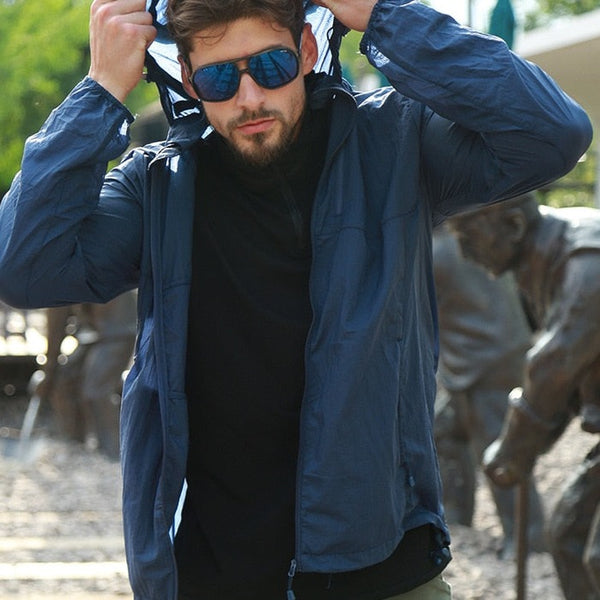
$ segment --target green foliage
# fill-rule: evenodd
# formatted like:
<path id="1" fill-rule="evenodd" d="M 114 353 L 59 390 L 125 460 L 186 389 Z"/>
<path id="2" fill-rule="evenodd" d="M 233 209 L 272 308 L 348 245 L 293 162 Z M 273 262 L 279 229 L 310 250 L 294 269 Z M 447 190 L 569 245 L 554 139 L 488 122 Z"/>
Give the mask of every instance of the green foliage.
<path id="1" fill-rule="evenodd" d="M 363 33 L 355 31 L 351 31 L 343 38 L 340 50 L 340 60 L 342 65 L 343 75 L 350 83 L 358 89 L 362 89 L 361 85 L 367 76 L 375 79 L 378 85 L 387 85 L 385 78 L 371 65 L 363 54 L 359 50 L 360 41 Z"/>
<path id="2" fill-rule="evenodd" d="M 556 15 L 581 14 L 595 9 L 600 7 L 600 0 L 541 0 L 540 5 L 542 10 L 550 14 Z"/>
<path id="3" fill-rule="evenodd" d="M 551 185 L 538 191 L 541 203 L 556 207 L 579 206 L 595 207 L 594 188 L 596 173 L 596 162 L 598 159 L 597 153 L 592 150 L 589 150 L 571 172 Z"/>
<path id="4" fill-rule="evenodd" d="M 90 0 L 0 0 L 0 80 L 3 84 L 0 105 L 0 195 L 6 190 L 19 167 L 24 142 L 27 137 L 38 130 L 53 108 L 59 104 L 76 83 L 84 77 L 89 67 L 88 26 Z M 144 85 L 144 89 L 132 94 L 131 105 L 134 110 L 157 96 L 153 86 Z"/>
<path id="5" fill-rule="evenodd" d="M 84 70 L 86 60 L 88 4 L 84 2 L 71 2 L 67 0 L 46 0 L 42 2 L 16 0 L 12 3 L 0 3 L 0 81 L 4 82 L 0 101 L 0 144 L 2 148 L 0 155 L 0 189 L 5 188 L 17 169 L 24 138 L 38 129 L 51 108 L 59 103 L 64 96 L 63 90 L 72 87 Z"/>
<path id="6" fill-rule="evenodd" d="M 537 7 L 526 14 L 524 25 L 525 30 L 530 30 L 548 24 L 552 19 L 564 16 L 581 14 L 600 8 L 600 0 L 537 0 Z"/>

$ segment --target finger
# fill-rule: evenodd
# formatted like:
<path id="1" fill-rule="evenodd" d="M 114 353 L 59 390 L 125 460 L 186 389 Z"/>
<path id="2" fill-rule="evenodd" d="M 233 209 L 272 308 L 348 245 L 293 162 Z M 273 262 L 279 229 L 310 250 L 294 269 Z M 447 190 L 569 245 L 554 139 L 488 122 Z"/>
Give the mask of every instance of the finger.
<path id="1" fill-rule="evenodd" d="M 126 15 L 143 14 L 148 15 L 151 19 L 151 15 L 146 10 L 146 5 L 145 0 L 94 0 L 91 7 L 91 15 L 98 18 L 104 18 L 108 19 L 120 15 Z"/>
<path id="2" fill-rule="evenodd" d="M 97 7 L 102 5 L 111 4 L 117 10 L 128 12 L 132 12 L 142 10 L 146 10 L 146 0 L 93 0 L 92 4 L 92 8 L 96 6 Z"/>
<path id="3" fill-rule="evenodd" d="M 115 18 L 123 19 L 122 20 L 133 25 L 140 26 L 152 26 L 153 22 L 153 19 L 151 14 L 145 11 L 122 14 Z"/>

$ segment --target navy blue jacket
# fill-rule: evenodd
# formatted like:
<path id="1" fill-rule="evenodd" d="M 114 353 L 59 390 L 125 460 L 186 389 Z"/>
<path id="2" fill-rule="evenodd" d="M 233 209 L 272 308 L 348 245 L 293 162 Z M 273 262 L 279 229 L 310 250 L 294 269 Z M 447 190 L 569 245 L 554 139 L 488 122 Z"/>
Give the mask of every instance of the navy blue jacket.
<path id="1" fill-rule="evenodd" d="M 361 568 L 382 561 L 394 550 L 406 530 L 429 522 L 445 530 L 432 428 L 437 352 L 437 326 L 431 262 L 431 225 L 461 209 L 526 192 L 568 172 L 590 143 L 591 128 L 585 113 L 540 70 L 511 53 L 503 41 L 462 28 L 453 20 L 413 1 L 381 0 L 374 10 L 361 49 L 394 86 L 363 94 L 348 92 L 325 77 L 310 101 L 333 96 L 331 132 L 325 165 L 314 201 L 310 295 L 314 316 L 306 344 L 306 388 L 302 407 L 296 506 L 296 562 L 300 571 L 338 572 Z M 11 305 L 32 307 L 84 301 L 103 302 L 130 288 L 139 287 L 139 325 L 134 364 L 125 383 L 122 411 L 123 510 L 127 556 L 135 599 L 174 600 L 177 586 L 170 532 L 185 473 L 187 442 L 187 422 L 184 380 L 188 296 L 190 285 L 195 166 L 191 148 L 205 130 L 202 120 L 184 119 L 175 125 L 166 144 L 133 152 L 105 178 L 105 164 L 126 149 L 128 111 L 96 83 L 86 78 L 52 114 L 40 132 L 28 140 L 21 171 L 0 207 L 0 293 Z"/>

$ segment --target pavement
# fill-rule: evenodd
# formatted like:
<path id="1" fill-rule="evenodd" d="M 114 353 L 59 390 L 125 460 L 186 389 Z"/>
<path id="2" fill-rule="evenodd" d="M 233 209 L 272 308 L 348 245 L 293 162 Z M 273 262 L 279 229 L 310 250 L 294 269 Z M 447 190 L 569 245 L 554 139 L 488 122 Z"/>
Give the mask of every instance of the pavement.
<path id="1" fill-rule="evenodd" d="M 120 469 L 118 464 L 81 445 L 46 436 L 43 431 L 38 430 L 30 450 L 21 458 L 10 450 L 13 446 L 0 444 L 0 599 L 5 600 L 118 600 L 131 599 L 132 595 L 127 577 L 122 534 Z M 4 399 L 0 401 L 0 428 L 5 427 L 12 430 L 5 409 L 12 401 Z"/>

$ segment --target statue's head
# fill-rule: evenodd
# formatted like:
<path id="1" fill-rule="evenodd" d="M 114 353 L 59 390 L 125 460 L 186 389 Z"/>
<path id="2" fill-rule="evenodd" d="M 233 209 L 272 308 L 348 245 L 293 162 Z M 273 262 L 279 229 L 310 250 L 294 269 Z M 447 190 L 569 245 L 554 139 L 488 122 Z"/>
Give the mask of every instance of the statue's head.
<path id="1" fill-rule="evenodd" d="M 540 218 L 539 206 L 533 194 L 526 194 L 496 204 L 457 215 L 449 219 L 449 225 L 456 234 L 464 256 L 484 266 L 488 271 L 497 276 L 514 267 L 523 251 L 526 239 L 536 221 Z"/>

